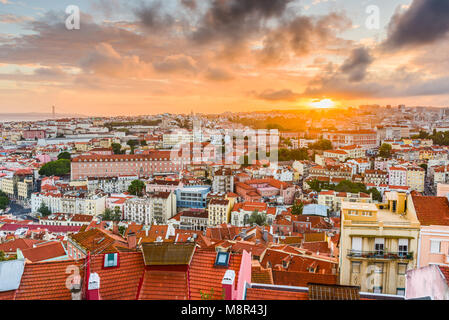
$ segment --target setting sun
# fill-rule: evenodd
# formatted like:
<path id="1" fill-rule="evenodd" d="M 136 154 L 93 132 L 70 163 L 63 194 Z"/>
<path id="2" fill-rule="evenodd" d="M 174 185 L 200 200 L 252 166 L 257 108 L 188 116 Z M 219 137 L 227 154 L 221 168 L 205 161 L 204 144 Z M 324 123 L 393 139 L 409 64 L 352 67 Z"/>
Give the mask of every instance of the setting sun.
<path id="1" fill-rule="evenodd" d="M 335 102 L 330 99 L 325 99 L 318 101 L 319 100 L 315 100 L 309 104 L 315 108 L 332 108 L 336 106 Z"/>

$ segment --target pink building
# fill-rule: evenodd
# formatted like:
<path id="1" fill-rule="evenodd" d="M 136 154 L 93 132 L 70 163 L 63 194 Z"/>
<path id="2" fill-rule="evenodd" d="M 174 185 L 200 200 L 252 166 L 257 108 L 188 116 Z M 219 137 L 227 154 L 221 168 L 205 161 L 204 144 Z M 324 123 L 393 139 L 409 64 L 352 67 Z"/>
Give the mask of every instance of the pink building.
<path id="1" fill-rule="evenodd" d="M 417 267 L 424 267 L 432 264 L 449 265 L 449 202 L 446 197 L 420 196 L 413 194 L 408 197 L 413 201 L 408 201 L 409 205 L 409 210 L 414 210 L 421 225 L 421 229 L 418 247 L 418 260 Z"/>
<path id="2" fill-rule="evenodd" d="M 176 173 L 182 170 L 183 162 L 179 158 L 172 159 L 173 154 L 169 151 L 153 151 L 147 154 L 133 155 L 95 155 L 81 156 L 73 159 L 71 163 L 71 180 L 84 179 L 90 177 L 115 177 L 125 175 L 133 175 L 148 176 L 155 173 L 167 173 L 169 172 Z"/>
<path id="3" fill-rule="evenodd" d="M 293 185 L 271 178 L 265 179 L 258 179 L 246 180 L 245 183 L 240 182 L 235 185 L 235 189 L 236 193 L 240 196 L 246 201 L 259 201 L 263 197 L 271 197 L 280 196 L 284 198 L 284 204 L 292 204 L 293 202 L 296 189 Z"/>
<path id="4" fill-rule="evenodd" d="M 437 196 L 440 197 L 447 197 L 449 194 L 449 184 L 445 184 L 439 183 L 437 185 Z"/>
<path id="5" fill-rule="evenodd" d="M 362 147 L 366 149 L 376 148 L 378 145 L 377 135 L 376 131 L 368 130 L 361 130 L 357 131 L 345 131 L 323 132 L 323 138 L 331 141 L 333 146 L 333 147 L 337 148 L 345 146 L 357 145 Z"/>
<path id="6" fill-rule="evenodd" d="M 425 267 L 407 271 L 406 282 L 407 282 L 406 295 L 407 299 L 429 298 L 433 300 L 449 300 L 449 267 L 434 265 L 430 265 Z"/>
<path id="7" fill-rule="evenodd" d="M 46 136 L 46 132 L 43 130 L 26 130 L 28 131 L 24 131 L 23 134 L 24 139 L 29 140 L 40 139 L 44 139 Z"/>
<path id="8" fill-rule="evenodd" d="M 150 193 L 157 192 L 174 192 L 178 189 L 182 189 L 184 184 L 179 180 L 155 180 L 146 184 L 146 191 Z"/>

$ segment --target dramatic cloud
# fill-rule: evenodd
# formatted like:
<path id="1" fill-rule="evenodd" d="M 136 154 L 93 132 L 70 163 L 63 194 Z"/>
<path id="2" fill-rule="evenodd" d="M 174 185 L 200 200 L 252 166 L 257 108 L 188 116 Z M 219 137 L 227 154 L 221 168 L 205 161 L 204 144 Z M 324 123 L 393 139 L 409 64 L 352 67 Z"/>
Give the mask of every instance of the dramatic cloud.
<path id="1" fill-rule="evenodd" d="M 360 82 L 365 78 L 367 69 L 369 65 L 371 65 L 374 60 L 367 49 L 363 47 L 361 47 L 353 50 L 350 57 L 344 62 L 340 69 L 342 73 L 348 74 L 350 81 L 355 82 Z"/>
<path id="2" fill-rule="evenodd" d="M 274 30 L 265 37 L 263 44 L 263 48 L 259 53 L 259 58 L 262 63 L 267 64 L 280 63 L 286 60 L 288 55 L 288 48 L 297 56 L 303 56 L 308 54 L 314 49 L 322 48 L 330 44 L 338 44 L 338 39 L 336 34 L 351 27 L 351 20 L 342 14 L 332 13 L 326 16 L 318 17 L 300 16 L 295 18 L 289 22 Z"/>
<path id="3" fill-rule="evenodd" d="M 282 16 L 288 4 L 291 0 L 213 0 L 211 6 L 202 19 L 199 26 L 192 36 L 197 43 L 206 43 L 219 40 L 226 40 L 239 42 L 260 31 L 265 25 L 268 19 Z"/>
<path id="4" fill-rule="evenodd" d="M 150 73 L 150 66 L 143 62 L 136 56 L 121 56 L 109 43 L 102 43 L 96 46 L 95 50 L 82 59 L 80 65 L 85 71 L 110 77 L 124 78 L 128 77 L 133 78 L 143 78 Z"/>
<path id="5" fill-rule="evenodd" d="M 159 72 L 173 73 L 174 72 L 186 72 L 184 71 L 195 73 L 197 70 L 196 61 L 192 57 L 181 54 L 177 55 L 168 56 L 162 61 L 153 63 L 154 69 Z"/>
<path id="6" fill-rule="evenodd" d="M 164 31 L 173 26 L 175 22 L 175 18 L 171 15 L 163 12 L 162 2 L 158 1 L 150 4 L 142 4 L 140 8 L 135 9 L 135 14 L 143 25 L 153 31 Z"/>
<path id="7" fill-rule="evenodd" d="M 67 75 L 62 69 L 58 68 L 39 68 L 35 70 L 34 71 L 34 75 L 35 75 L 42 78 L 63 78 L 67 76 Z"/>
<path id="8" fill-rule="evenodd" d="M 208 80 L 217 81 L 228 81 L 234 79 L 233 75 L 231 73 L 224 69 L 218 68 L 214 68 L 210 67 L 212 68 L 208 68 L 205 74 L 205 75 Z"/>
<path id="9" fill-rule="evenodd" d="M 302 95 L 293 92 L 292 90 L 286 89 L 285 90 L 281 90 L 277 91 L 273 90 L 267 90 L 257 94 L 258 93 L 252 93 L 254 94 L 256 98 L 264 100 L 273 101 L 294 101 L 298 99 Z"/>
<path id="10" fill-rule="evenodd" d="M 449 30 L 449 1 L 445 0 L 414 0 L 409 9 L 402 13 L 397 13 L 392 19 L 389 26 L 389 33 L 388 38 L 385 43 L 386 48 L 393 49 L 416 45 L 420 45 L 432 43 L 448 34 Z"/>
<path id="11" fill-rule="evenodd" d="M 131 31 L 116 27 L 113 25 L 101 25 L 94 23 L 92 17 L 85 13 L 81 13 L 82 28 L 73 32 L 66 29 L 64 22 L 66 17 L 64 13 L 59 13 L 49 12 L 39 20 L 26 23 L 31 33 L 11 38 L 0 44 L 0 63 L 24 64 L 31 63 L 39 63 L 43 65 L 61 65 L 78 66 L 78 62 L 100 43 L 113 43 L 116 51 L 127 51 L 133 49 L 142 49 L 146 52 L 150 52 L 154 51 L 153 47 L 149 46 L 146 39 L 142 36 Z"/>

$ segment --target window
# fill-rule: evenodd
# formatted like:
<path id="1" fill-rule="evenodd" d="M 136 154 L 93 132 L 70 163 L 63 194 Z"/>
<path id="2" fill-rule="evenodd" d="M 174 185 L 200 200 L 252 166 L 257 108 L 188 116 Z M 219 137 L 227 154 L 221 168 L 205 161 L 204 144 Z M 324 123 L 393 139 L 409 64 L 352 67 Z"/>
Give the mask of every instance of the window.
<path id="1" fill-rule="evenodd" d="M 440 253 L 441 251 L 441 242 L 437 240 L 431 240 L 431 250 L 430 248 L 431 253 Z"/>
<path id="2" fill-rule="evenodd" d="M 378 287 L 374 287 L 373 290 L 374 293 L 381 294 L 382 292 L 382 287 L 380 286 L 376 286 Z"/>
<path id="3" fill-rule="evenodd" d="M 384 253 L 384 238 L 375 238 L 375 250 L 376 254 L 381 255 L 385 254 Z"/>
<path id="4" fill-rule="evenodd" d="M 407 264 L 403 263 L 399 263 L 398 266 L 398 274 L 402 275 L 406 274 L 407 268 Z"/>
<path id="5" fill-rule="evenodd" d="M 397 288 L 397 292 L 396 294 L 401 296 L 405 296 L 405 288 Z"/>
<path id="6" fill-rule="evenodd" d="M 408 253 L 408 244 L 409 240 L 407 239 L 399 239 L 398 244 L 399 252 L 399 256 L 402 257 L 406 256 Z"/>
<path id="7" fill-rule="evenodd" d="M 104 266 L 105 268 L 110 267 L 116 267 L 118 264 L 118 253 L 113 253 L 111 254 L 105 254 L 104 259 Z"/>
<path id="8" fill-rule="evenodd" d="M 360 273 L 360 267 L 361 263 L 359 262 L 352 262 L 352 273 Z"/>
<path id="9" fill-rule="evenodd" d="M 362 249 L 362 238 L 360 237 L 353 237 L 352 240 L 352 252 L 355 253 L 361 253 Z"/>
<path id="10" fill-rule="evenodd" d="M 227 252 L 218 252 L 216 258 L 215 265 L 218 266 L 223 266 L 227 267 L 229 262 L 230 254 Z"/>

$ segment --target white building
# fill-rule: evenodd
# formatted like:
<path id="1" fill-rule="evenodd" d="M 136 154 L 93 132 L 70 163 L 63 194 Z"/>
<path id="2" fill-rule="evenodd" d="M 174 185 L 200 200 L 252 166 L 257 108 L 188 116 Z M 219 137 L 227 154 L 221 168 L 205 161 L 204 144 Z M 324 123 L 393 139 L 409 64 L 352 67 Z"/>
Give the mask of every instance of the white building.
<path id="1" fill-rule="evenodd" d="M 391 167 L 388 169 L 389 177 L 389 185 L 398 186 L 407 186 L 407 169 L 406 169 L 402 167 Z"/>
<path id="2" fill-rule="evenodd" d="M 134 198 L 126 201 L 124 205 L 124 218 L 125 220 L 147 225 L 151 224 L 153 218 L 152 213 L 152 203 L 151 199 L 144 199 Z"/>

